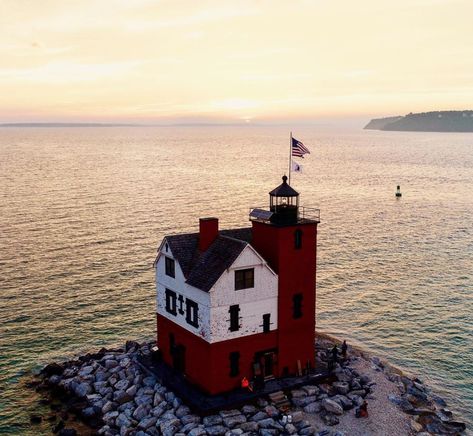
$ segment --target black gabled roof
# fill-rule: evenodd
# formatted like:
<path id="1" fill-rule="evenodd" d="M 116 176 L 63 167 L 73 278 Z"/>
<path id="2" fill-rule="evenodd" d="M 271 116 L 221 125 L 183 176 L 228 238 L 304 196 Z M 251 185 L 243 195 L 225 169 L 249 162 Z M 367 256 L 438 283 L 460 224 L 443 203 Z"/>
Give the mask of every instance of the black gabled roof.
<path id="1" fill-rule="evenodd" d="M 198 247 L 199 239 L 199 233 L 182 234 L 167 236 L 166 240 L 174 256 L 178 262 L 182 270 L 188 284 L 204 291 L 208 292 L 227 268 L 229 268 L 248 244 L 251 240 L 251 228 L 242 228 L 244 229 L 222 230 L 219 235 L 205 252 L 201 252 Z"/>
<path id="2" fill-rule="evenodd" d="M 299 195 L 299 193 L 292 188 L 288 183 L 287 185 L 287 176 L 282 176 L 283 183 L 271 191 L 269 193 L 270 196 L 285 197 L 294 197 Z"/>

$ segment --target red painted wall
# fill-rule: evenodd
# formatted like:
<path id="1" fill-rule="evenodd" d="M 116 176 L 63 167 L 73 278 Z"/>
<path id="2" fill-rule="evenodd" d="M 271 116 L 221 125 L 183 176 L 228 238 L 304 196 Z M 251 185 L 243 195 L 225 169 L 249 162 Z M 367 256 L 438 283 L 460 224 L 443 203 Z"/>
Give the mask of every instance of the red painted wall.
<path id="1" fill-rule="evenodd" d="M 172 367 L 172 359 L 170 351 L 169 334 L 174 333 L 175 343 L 184 345 L 186 349 L 185 373 L 188 380 L 198 386 L 204 391 L 210 394 L 220 393 L 240 387 L 242 378 L 246 376 L 249 381 L 253 378 L 253 364 L 255 353 L 262 351 L 276 348 L 278 341 L 277 332 L 273 331 L 210 344 L 199 337 L 191 333 L 164 317 L 158 314 L 157 318 L 158 336 L 158 346 L 162 351 L 164 361 Z M 229 354 L 237 350 L 240 354 L 239 365 L 240 373 L 234 377 L 230 377 L 230 365 Z M 275 368 L 275 376 L 280 375 L 277 362 Z"/>
<path id="2" fill-rule="evenodd" d="M 297 360 L 303 368 L 308 360 L 313 367 L 315 363 L 314 352 L 315 329 L 316 283 L 316 249 L 317 223 L 309 223 L 279 227 L 271 224 L 253 221 L 253 232 L 252 245 L 268 261 L 270 265 L 278 274 L 278 333 L 279 367 L 281 373 L 286 366 L 291 374 L 297 373 Z M 297 319 L 293 319 L 293 296 L 298 293 L 303 293 L 302 310 L 303 317 Z M 302 245 L 300 249 L 295 249 L 294 238 L 294 232 L 298 229 L 303 230 Z"/>

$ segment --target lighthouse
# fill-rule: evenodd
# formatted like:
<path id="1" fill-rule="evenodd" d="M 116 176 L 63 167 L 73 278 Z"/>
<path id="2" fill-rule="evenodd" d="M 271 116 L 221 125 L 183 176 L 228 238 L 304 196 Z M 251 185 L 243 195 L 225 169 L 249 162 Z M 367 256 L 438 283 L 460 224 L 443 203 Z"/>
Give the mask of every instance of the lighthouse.
<path id="1" fill-rule="evenodd" d="M 285 175 L 281 184 L 269 193 L 269 205 L 265 208 L 251 208 L 249 216 L 252 227 L 220 230 L 217 218 L 200 218 L 199 232 L 166 236 L 160 244 L 156 261 L 157 323 L 157 344 L 164 362 L 207 394 L 217 394 L 240 387 L 244 379 L 260 384 L 269 379 L 306 373 L 314 367 L 316 279 L 316 245 L 319 210 L 299 206 L 299 193 L 290 186 Z"/>

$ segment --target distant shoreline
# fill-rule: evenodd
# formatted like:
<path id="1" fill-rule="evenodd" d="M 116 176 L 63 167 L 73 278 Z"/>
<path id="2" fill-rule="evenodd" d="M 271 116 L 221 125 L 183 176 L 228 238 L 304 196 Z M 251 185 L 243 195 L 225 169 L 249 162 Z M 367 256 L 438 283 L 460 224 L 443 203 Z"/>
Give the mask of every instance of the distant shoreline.
<path id="1" fill-rule="evenodd" d="M 465 110 L 463 111 L 440 111 L 421 113 L 410 113 L 404 116 L 399 116 L 373 119 L 363 128 L 369 130 L 394 131 L 442 132 L 473 132 L 473 110 Z"/>

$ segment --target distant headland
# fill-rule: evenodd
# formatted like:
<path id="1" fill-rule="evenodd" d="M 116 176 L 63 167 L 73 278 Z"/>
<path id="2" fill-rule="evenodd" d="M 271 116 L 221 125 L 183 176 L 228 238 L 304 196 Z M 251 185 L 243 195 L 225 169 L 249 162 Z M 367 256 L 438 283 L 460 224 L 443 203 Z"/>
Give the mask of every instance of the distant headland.
<path id="1" fill-rule="evenodd" d="M 363 129 L 390 131 L 413 131 L 436 132 L 473 132 L 473 110 L 466 110 L 464 111 L 439 111 L 420 113 L 410 113 L 404 116 L 398 116 L 376 119 L 372 119 Z"/>

